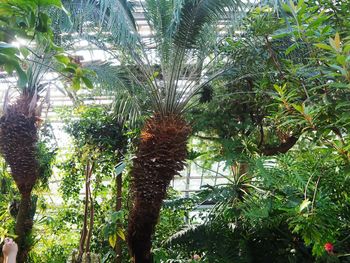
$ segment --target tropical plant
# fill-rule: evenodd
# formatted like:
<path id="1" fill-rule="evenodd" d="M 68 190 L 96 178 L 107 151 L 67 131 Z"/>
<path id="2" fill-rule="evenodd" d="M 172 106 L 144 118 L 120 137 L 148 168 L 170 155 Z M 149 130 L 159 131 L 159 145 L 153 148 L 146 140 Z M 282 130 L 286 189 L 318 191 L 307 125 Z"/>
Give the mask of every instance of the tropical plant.
<path id="1" fill-rule="evenodd" d="M 286 154 L 273 159 L 264 157 L 252 158 L 247 173 L 250 183 L 238 184 L 236 179 L 225 185 L 204 188 L 198 195 L 200 204 L 203 200 L 215 202 L 215 206 L 202 214 L 197 210 L 192 211 L 202 220 L 194 220 L 170 237 L 164 244 L 167 249 L 175 254 L 189 257 L 195 253 L 202 256 L 202 260 L 210 262 L 270 262 L 272 258 L 274 262 L 348 262 L 348 252 L 347 248 L 349 231 L 348 230 L 348 189 L 342 186 L 348 181 L 348 164 L 331 149 L 326 148 L 319 144 L 310 142 L 310 138 L 302 138 L 299 144 L 300 149 L 290 151 Z M 336 247 L 333 254 L 328 253 L 323 246 L 329 242 Z"/>
<path id="2" fill-rule="evenodd" d="M 227 82 L 216 81 L 202 92 L 201 106 L 191 111 L 190 117 L 195 121 L 196 143 L 201 151 L 201 156 L 210 156 L 209 162 L 225 160 L 230 166 L 234 161 L 249 162 L 249 173 L 253 186 L 263 190 L 251 189 L 242 201 L 226 204 L 219 211 L 215 206 L 204 219 L 204 223 L 191 225 L 171 237 L 167 245 L 180 253 L 191 254 L 200 252 L 208 262 L 264 262 L 306 262 L 348 262 L 348 252 L 346 248 L 348 237 L 346 213 L 349 207 L 341 205 L 347 198 L 347 190 L 342 187 L 348 181 L 348 95 L 349 46 L 345 30 L 339 32 L 331 27 L 338 18 L 326 16 L 325 13 L 342 13 L 341 9 L 327 9 L 333 4 L 327 1 L 321 6 L 311 1 L 290 2 L 282 6 L 286 16 L 282 19 L 268 6 L 254 9 L 243 22 L 243 35 L 226 39 L 227 43 L 224 48 L 236 66 L 226 77 Z M 329 242 L 337 247 L 336 252 L 327 250 L 325 246 Z"/>
<path id="3" fill-rule="evenodd" d="M 20 48 L 15 50 L 3 44 L 1 48 L 6 57 L 5 69 L 10 73 L 15 69 L 19 80 L 17 86 L 18 95 L 8 91 L 5 97 L 3 113 L 0 122 L 0 150 L 11 169 L 11 173 L 21 194 L 21 200 L 16 221 L 16 231 L 19 248 L 18 262 L 25 262 L 30 248 L 28 237 L 34 223 L 31 214 L 32 207 L 31 193 L 41 170 L 38 160 L 38 151 L 37 147 L 38 137 L 38 131 L 41 121 L 40 117 L 43 105 L 48 99 L 48 95 L 43 94 L 48 90 L 49 82 L 43 78 L 48 72 L 59 71 L 68 79 L 72 80 L 74 86 L 79 86 L 80 81 L 84 79 L 87 72 L 71 61 L 53 41 L 53 33 L 51 29 L 51 21 L 46 12 L 50 8 L 63 8 L 61 2 L 56 0 L 33 1 L 14 0 L 16 1 L 1 1 L 0 6 L 1 25 L 6 35 L 5 40 L 22 43 Z"/>
<path id="4" fill-rule="evenodd" d="M 214 66 L 222 54 L 215 48 L 221 40 L 215 27 L 221 19 L 229 21 L 231 16 L 236 13 L 242 6 L 242 2 L 236 0 L 214 1 L 184 1 L 148 0 L 142 4 L 148 24 L 154 36 L 153 43 L 158 59 L 150 58 L 148 51 L 151 47 L 141 37 L 135 28 L 131 14 L 123 3 L 118 1 L 88 1 L 86 18 L 91 20 L 91 14 L 99 14 L 98 18 L 93 19 L 94 23 L 80 23 L 87 27 L 80 32 L 89 31 L 93 28 L 99 27 L 99 42 L 94 42 L 97 46 L 106 49 L 101 40 L 111 44 L 118 50 L 124 52 L 115 52 L 114 56 L 119 60 L 132 78 L 133 82 L 138 84 L 146 92 L 150 102 L 150 116 L 143 126 L 137 152 L 133 162 L 131 190 L 133 194 L 133 205 L 129 214 L 128 241 L 131 256 L 135 262 L 151 262 L 151 238 L 157 223 L 162 202 L 166 195 L 167 186 L 176 174 L 183 169 L 187 151 L 186 146 L 187 140 L 191 130 L 190 126 L 184 119 L 183 113 L 192 105 L 192 99 L 201 88 L 224 72 L 225 68 L 215 70 Z M 112 23 L 124 19 L 124 23 Z M 138 73 L 129 69 L 136 67 Z M 94 7 L 92 12 L 88 11 Z"/>

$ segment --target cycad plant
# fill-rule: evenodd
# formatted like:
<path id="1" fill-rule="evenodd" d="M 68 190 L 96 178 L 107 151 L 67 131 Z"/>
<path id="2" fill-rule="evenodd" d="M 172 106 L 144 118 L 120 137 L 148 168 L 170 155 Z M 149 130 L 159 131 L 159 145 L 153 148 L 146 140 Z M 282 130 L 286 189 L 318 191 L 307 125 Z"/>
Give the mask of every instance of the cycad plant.
<path id="1" fill-rule="evenodd" d="M 5 33 L 5 37 L 0 36 L 3 41 L 10 42 L 14 41 L 27 43 L 19 48 L 6 43 L 1 46 L 7 48 L 2 49 L 5 60 L 4 66 L 9 75 L 16 69 L 18 80 L 15 91 L 9 89 L 6 94 L 0 124 L 0 151 L 11 169 L 11 174 L 20 192 L 21 199 L 16 220 L 15 231 L 19 247 L 18 262 L 25 262 L 30 248 L 30 234 L 33 224 L 33 214 L 34 208 L 32 202 L 31 193 L 40 172 L 37 143 L 38 139 L 38 129 L 41 121 L 40 117 L 43 105 L 49 97 L 45 93 L 50 85 L 50 81 L 44 78 L 53 71 L 59 71 L 68 78 L 71 78 L 77 82 L 85 75 L 84 70 L 77 74 L 78 66 L 70 62 L 69 58 L 63 55 L 61 49 L 56 46 L 53 41 L 53 34 L 50 26 L 51 22 L 44 10 L 55 7 L 62 8 L 61 2 L 56 0 L 36 1 L 12 0 L 14 1 L 1 1 L 0 6 L 1 30 Z M 68 77 L 67 72 L 70 72 Z"/>
<path id="2" fill-rule="evenodd" d="M 80 3 L 75 4 L 76 18 L 79 14 L 83 14 L 82 18 L 90 20 L 90 24 L 82 19 L 78 28 L 85 27 L 80 33 L 95 45 L 106 50 L 120 62 L 119 69 L 126 71 L 131 78 L 131 82 L 144 90 L 149 100 L 149 116 L 143 126 L 136 156 L 133 160 L 131 191 L 133 198 L 129 219 L 127 240 L 130 252 L 134 262 L 152 262 L 151 249 L 152 244 L 151 239 L 157 223 L 162 202 L 166 195 L 167 188 L 171 180 L 183 169 L 187 151 L 186 146 L 188 137 L 191 132 L 191 126 L 184 118 L 184 112 L 196 102 L 195 96 L 201 88 L 222 74 L 227 68 L 226 60 L 222 59 L 222 54 L 218 46 L 223 43 L 224 36 L 230 31 L 231 18 L 240 16 L 242 9 L 242 3 L 238 0 L 152 0 L 140 1 L 139 7 L 144 9 L 145 18 L 150 29 L 151 37 L 147 39 L 141 37 L 127 1 L 106 0 L 102 1 L 88 0 L 84 6 Z M 100 28 L 98 34 L 83 34 L 95 29 Z"/>

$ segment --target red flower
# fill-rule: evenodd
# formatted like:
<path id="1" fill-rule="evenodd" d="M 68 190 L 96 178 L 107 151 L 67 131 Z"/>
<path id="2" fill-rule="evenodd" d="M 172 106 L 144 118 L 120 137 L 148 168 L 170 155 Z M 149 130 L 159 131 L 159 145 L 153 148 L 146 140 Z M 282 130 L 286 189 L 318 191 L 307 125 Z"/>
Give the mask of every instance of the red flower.
<path id="1" fill-rule="evenodd" d="M 329 253 L 333 252 L 334 247 L 332 243 L 328 242 L 324 245 L 324 249 Z"/>

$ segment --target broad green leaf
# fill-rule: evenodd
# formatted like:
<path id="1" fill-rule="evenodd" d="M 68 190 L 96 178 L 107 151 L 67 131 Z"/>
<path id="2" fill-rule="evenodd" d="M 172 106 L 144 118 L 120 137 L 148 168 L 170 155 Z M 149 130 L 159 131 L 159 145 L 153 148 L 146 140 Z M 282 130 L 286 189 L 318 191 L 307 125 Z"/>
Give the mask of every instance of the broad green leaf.
<path id="1" fill-rule="evenodd" d="M 272 39 L 277 39 L 286 37 L 290 35 L 290 32 L 281 32 L 283 33 L 279 33 L 272 35 Z"/>
<path id="2" fill-rule="evenodd" d="M 274 84 L 274 88 L 278 93 L 281 97 L 282 96 L 285 94 L 285 86 L 287 85 L 285 85 L 282 87 L 276 84 Z"/>
<path id="3" fill-rule="evenodd" d="M 117 222 L 118 220 L 122 220 L 124 216 L 124 215 L 123 211 L 115 211 L 117 212 L 113 212 L 111 216 L 111 219 L 113 223 Z"/>
<path id="4" fill-rule="evenodd" d="M 85 85 L 88 89 L 93 89 L 93 84 L 89 78 L 85 77 L 81 77 L 81 78 L 83 81 Z"/>
<path id="5" fill-rule="evenodd" d="M 62 68 L 62 72 L 73 73 L 74 75 L 76 71 L 75 68 L 74 68 L 70 66 L 67 67 L 63 69 Z"/>
<path id="6" fill-rule="evenodd" d="M 18 53 L 18 49 L 12 45 L 7 43 L 1 42 L 0 43 L 0 53 L 11 55 L 16 55 L 14 54 Z"/>
<path id="7" fill-rule="evenodd" d="M 29 52 L 28 48 L 24 47 L 20 47 L 20 51 L 23 56 L 23 57 L 27 58 L 30 54 L 30 50 Z"/>
<path id="8" fill-rule="evenodd" d="M 18 76 L 18 85 L 19 87 L 23 87 L 27 84 L 28 80 L 27 74 L 25 73 L 19 64 L 17 64 L 15 65 Z"/>
<path id="9" fill-rule="evenodd" d="M 297 7 L 298 5 L 298 9 L 302 8 L 304 5 L 304 0 L 299 0 L 298 3 Z"/>
<path id="10" fill-rule="evenodd" d="M 36 30 L 42 33 L 45 33 L 49 31 L 50 18 L 49 17 L 47 14 L 40 12 L 38 16 L 38 25 L 36 26 Z"/>
<path id="11" fill-rule="evenodd" d="M 289 5 L 285 3 L 284 4 L 283 2 L 282 7 L 284 10 L 285 11 L 289 13 L 292 13 L 292 11 Z"/>
<path id="12" fill-rule="evenodd" d="M 70 61 L 69 57 L 66 56 L 66 55 L 58 54 L 60 55 L 56 55 L 54 56 L 57 61 L 66 65 L 70 63 Z"/>
<path id="13" fill-rule="evenodd" d="M 117 239 L 117 235 L 115 234 L 110 236 L 109 236 L 108 240 L 111 247 L 114 248 L 116 244 Z"/>

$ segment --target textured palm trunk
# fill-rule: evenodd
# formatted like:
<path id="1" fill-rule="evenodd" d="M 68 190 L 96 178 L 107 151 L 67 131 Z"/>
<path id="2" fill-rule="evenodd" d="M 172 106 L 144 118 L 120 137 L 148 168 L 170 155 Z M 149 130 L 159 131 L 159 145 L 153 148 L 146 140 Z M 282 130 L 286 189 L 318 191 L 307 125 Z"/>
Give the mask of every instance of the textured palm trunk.
<path id="1" fill-rule="evenodd" d="M 31 198 L 31 193 L 38 177 L 38 162 L 36 158 L 37 151 L 36 147 L 37 137 L 36 117 L 30 114 L 29 106 L 33 97 L 23 95 L 13 104 L 7 107 L 5 114 L 0 119 L 0 149 L 3 156 L 11 169 L 11 174 L 18 188 L 21 195 L 21 200 L 18 214 L 16 220 L 15 232 L 16 232 L 19 249 L 17 262 L 21 263 L 25 262 L 30 248 L 30 244 L 26 240 L 32 229 L 33 221 Z"/>
<path id="2" fill-rule="evenodd" d="M 189 125 L 179 116 L 164 116 L 156 115 L 146 122 L 141 134 L 141 139 L 136 156 L 133 162 L 132 179 L 133 205 L 129 215 L 128 232 L 128 245 L 134 263 L 152 263 L 151 250 L 152 244 L 151 239 L 155 230 L 163 200 L 166 195 L 167 188 L 174 177 L 177 174 L 184 168 L 184 164 L 187 154 L 187 140 L 191 130 Z"/>
<path id="3" fill-rule="evenodd" d="M 18 263 L 22 263 L 26 262 L 30 248 L 26 239 L 30 234 L 32 229 L 33 223 L 33 219 L 31 215 L 32 207 L 31 200 L 31 196 L 30 194 L 26 194 L 21 196 L 21 200 L 19 208 L 19 211 L 17 216 L 16 221 L 15 231 L 18 236 L 17 240 L 16 240 L 19 248 L 19 252 L 17 256 L 17 261 Z"/>

